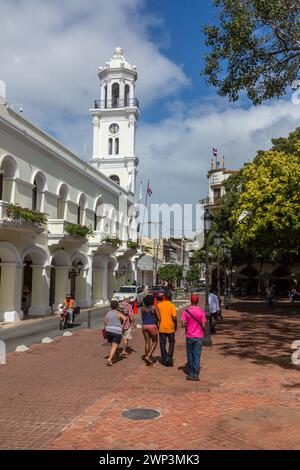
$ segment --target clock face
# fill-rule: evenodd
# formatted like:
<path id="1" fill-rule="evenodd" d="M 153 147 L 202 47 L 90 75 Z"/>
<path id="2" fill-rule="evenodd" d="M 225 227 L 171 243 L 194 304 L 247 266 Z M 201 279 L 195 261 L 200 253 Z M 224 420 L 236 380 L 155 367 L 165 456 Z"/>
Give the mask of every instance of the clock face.
<path id="1" fill-rule="evenodd" d="M 119 129 L 119 128 L 118 124 L 114 123 L 110 125 L 109 130 L 111 134 L 115 134 L 118 133 Z"/>

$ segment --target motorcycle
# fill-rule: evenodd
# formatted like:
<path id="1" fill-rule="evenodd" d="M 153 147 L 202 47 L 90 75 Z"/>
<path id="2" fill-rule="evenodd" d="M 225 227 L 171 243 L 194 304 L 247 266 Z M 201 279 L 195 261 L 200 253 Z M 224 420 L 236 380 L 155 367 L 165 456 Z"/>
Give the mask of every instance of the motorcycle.
<path id="1" fill-rule="evenodd" d="M 70 322 L 70 318 L 68 313 L 68 309 L 67 308 L 63 308 L 62 304 L 60 307 L 60 315 L 61 317 L 59 323 L 59 328 L 61 331 L 67 329 L 67 328 L 71 328 L 74 324 L 76 316 L 78 316 L 80 313 L 80 307 L 75 307 L 73 311 L 73 323 Z"/>

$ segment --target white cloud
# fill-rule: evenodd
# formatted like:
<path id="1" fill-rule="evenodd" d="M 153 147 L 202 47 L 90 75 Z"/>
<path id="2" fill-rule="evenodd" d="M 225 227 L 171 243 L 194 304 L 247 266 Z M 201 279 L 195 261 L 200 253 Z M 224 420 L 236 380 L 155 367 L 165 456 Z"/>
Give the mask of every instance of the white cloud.
<path id="1" fill-rule="evenodd" d="M 144 124 L 139 128 L 138 147 L 140 154 L 141 167 L 143 175 L 151 179 L 153 188 L 153 201 L 158 202 L 169 202 L 196 203 L 199 199 L 207 196 L 207 180 L 206 175 L 210 167 L 213 146 L 218 148 L 220 157 L 225 156 L 226 167 L 232 169 L 239 169 L 243 164 L 256 155 L 257 150 L 270 148 L 272 138 L 286 135 L 300 125 L 300 105 L 296 106 L 290 102 L 282 100 L 271 104 L 246 109 L 236 105 L 224 104 L 224 100 L 215 101 L 214 108 L 208 103 L 196 105 L 185 111 L 176 103 L 174 107 L 177 111 L 174 115 L 156 124 Z"/>
<path id="2" fill-rule="evenodd" d="M 23 103 L 25 111 L 24 116 L 34 120 L 41 127 L 55 133 L 60 140 L 77 151 L 83 146 L 83 142 L 91 139 L 91 127 L 88 111 L 94 100 L 99 98 L 98 67 L 110 59 L 116 46 L 122 46 L 128 59 L 137 65 L 139 74 L 137 94 L 144 106 L 161 97 L 167 96 L 189 83 L 182 69 L 166 57 L 159 49 L 159 38 L 164 36 L 162 17 L 143 14 L 144 0 L 114 0 L 110 2 L 103 0 L 47 0 L 1 0 L 0 5 L 1 26 L 0 31 L 0 78 L 6 82 L 9 103 Z M 150 39 L 150 27 L 157 27 L 158 43 L 154 44 Z"/>

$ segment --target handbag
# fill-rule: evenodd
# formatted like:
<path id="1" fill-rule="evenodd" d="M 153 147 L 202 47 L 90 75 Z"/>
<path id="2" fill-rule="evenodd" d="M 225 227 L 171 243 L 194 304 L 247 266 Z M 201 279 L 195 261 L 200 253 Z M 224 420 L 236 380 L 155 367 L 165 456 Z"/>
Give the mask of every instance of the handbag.
<path id="1" fill-rule="evenodd" d="M 107 339 L 107 333 L 104 327 L 101 331 L 102 331 L 102 335 L 104 339 Z"/>

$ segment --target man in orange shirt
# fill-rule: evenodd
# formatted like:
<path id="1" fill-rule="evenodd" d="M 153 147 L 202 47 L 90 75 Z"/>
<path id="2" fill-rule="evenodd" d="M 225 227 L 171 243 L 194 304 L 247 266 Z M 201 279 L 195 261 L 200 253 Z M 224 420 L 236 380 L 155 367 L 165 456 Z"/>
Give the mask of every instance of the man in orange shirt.
<path id="1" fill-rule="evenodd" d="M 67 314 L 69 318 L 69 321 L 72 325 L 73 321 L 73 316 L 75 305 L 75 301 L 72 299 L 70 294 L 66 294 L 66 297 L 63 303 L 63 309 L 67 310 Z"/>
<path id="2" fill-rule="evenodd" d="M 168 367 L 173 367 L 173 358 L 175 343 L 175 333 L 177 329 L 177 314 L 175 305 L 171 302 L 172 298 L 172 294 L 169 290 L 166 294 L 166 299 L 157 305 L 161 318 L 159 328 L 159 333 L 161 354 L 162 364 Z M 169 342 L 169 349 L 167 352 L 167 339 Z"/>

